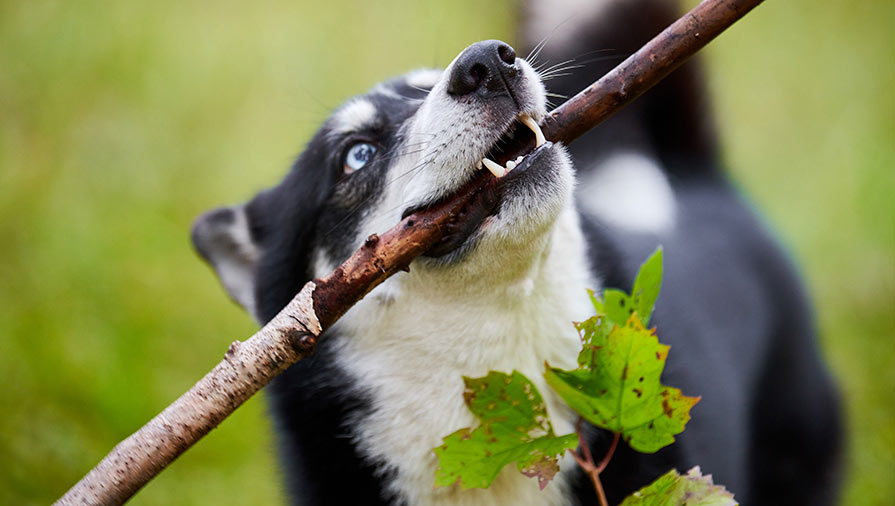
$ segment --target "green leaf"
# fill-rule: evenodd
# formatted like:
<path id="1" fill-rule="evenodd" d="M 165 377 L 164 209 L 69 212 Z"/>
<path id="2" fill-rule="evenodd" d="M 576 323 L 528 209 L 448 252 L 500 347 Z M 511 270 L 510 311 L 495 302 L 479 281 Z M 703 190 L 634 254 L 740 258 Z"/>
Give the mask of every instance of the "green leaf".
<path id="1" fill-rule="evenodd" d="M 663 272 L 663 251 L 660 247 L 641 265 L 630 295 L 621 290 L 609 288 L 604 290 L 602 299 L 596 296 L 593 291 L 587 291 L 598 316 L 603 314 L 612 324 L 621 326 L 625 325 L 630 316 L 636 312 L 645 326 L 649 324 L 654 307 L 661 287 Z"/>
<path id="2" fill-rule="evenodd" d="M 660 290 L 663 276 L 663 249 L 660 247 L 642 264 L 635 280 L 631 296 L 631 305 L 638 314 L 645 326 L 649 325 L 650 320 L 654 306 Z"/>
<path id="3" fill-rule="evenodd" d="M 465 384 L 464 401 L 481 423 L 478 427 L 461 429 L 446 437 L 442 446 L 434 449 L 440 463 L 435 476 L 435 486 L 448 486 L 459 481 L 463 489 L 488 487 L 506 465 L 515 462 L 519 471 L 530 477 L 537 477 L 542 490 L 558 471 L 558 458 L 568 449 L 574 449 L 578 442 L 576 433 L 557 437 L 548 418 L 545 403 L 534 385 L 521 373 L 514 371 L 511 375 L 493 371 L 483 378 L 464 378 Z"/>
<path id="4" fill-rule="evenodd" d="M 615 289 L 604 289 L 604 300 L 605 316 L 615 325 L 623 326 L 632 313 L 636 309 L 631 301 L 631 297 L 623 291 Z"/>
<path id="5" fill-rule="evenodd" d="M 729 492 L 722 486 L 713 484 L 710 474 L 703 477 L 698 466 L 690 470 L 686 475 L 682 476 L 675 470 L 670 471 L 649 485 L 641 489 L 625 499 L 620 506 L 732 506 L 739 504 L 735 501 L 733 494 Z"/>
<path id="6" fill-rule="evenodd" d="M 673 442 L 675 435 L 683 431 L 686 423 L 690 418 L 690 409 L 700 398 L 684 396 L 679 389 L 661 385 L 660 380 L 669 347 L 659 343 L 654 330 L 646 330 L 635 314 L 631 316 L 624 326 L 615 326 L 607 334 L 603 323 L 596 324 L 589 320 L 579 325 L 584 329 L 585 350 L 578 359 L 591 367 L 568 371 L 547 367 L 545 377 L 549 385 L 577 412 L 594 425 L 620 433 L 632 448 L 641 452 L 652 453 Z"/>

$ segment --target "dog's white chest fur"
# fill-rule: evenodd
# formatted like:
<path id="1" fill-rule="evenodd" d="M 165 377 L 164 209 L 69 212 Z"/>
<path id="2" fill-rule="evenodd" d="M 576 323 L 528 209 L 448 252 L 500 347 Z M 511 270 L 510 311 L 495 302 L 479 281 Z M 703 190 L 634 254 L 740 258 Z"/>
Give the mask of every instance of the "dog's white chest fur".
<path id="1" fill-rule="evenodd" d="M 436 459 L 431 449 L 441 444 L 443 436 L 478 423 L 463 404 L 463 376 L 482 377 L 490 370 L 520 371 L 534 382 L 545 399 L 557 435 L 572 432 L 575 417 L 557 399 L 543 381 L 544 362 L 572 369 L 581 343 L 571 322 L 585 319 L 592 313 L 585 288 L 594 288 L 585 257 L 585 248 L 573 210 L 567 210 L 559 219 L 551 237 L 546 237 L 541 254 L 529 267 L 503 279 L 470 279 L 450 269 L 440 272 L 414 272 L 394 278 L 347 313 L 337 325 L 340 333 L 338 359 L 343 370 L 352 373 L 366 397 L 372 398 L 372 413 L 362 420 L 351 420 L 349 424 L 362 454 L 394 473 L 386 488 L 408 504 L 493 505 L 564 504 L 562 474 L 542 492 L 534 479 L 525 478 L 513 468 L 506 468 L 490 489 L 463 491 L 457 486 L 437 489 L 433 487 Z"/>

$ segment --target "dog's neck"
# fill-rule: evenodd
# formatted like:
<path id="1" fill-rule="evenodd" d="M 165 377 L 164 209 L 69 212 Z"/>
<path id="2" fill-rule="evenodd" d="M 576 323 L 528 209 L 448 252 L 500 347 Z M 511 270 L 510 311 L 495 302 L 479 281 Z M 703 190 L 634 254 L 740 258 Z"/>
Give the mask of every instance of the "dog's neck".
<path id="1" fill-rule="evenodd" d="M 568 208 L 538 245 L 529 244 L 537 254 L 509 266 L 505 273 L 498 266 L 488 269 L 472 264 L 463 269 L 413 268 L 388 280 L 355 306 L 335 326 L 338 364 L 372 402 L 361 423 L 351 423 L 362 455 L 396 474 L 390 490 L 412 504 L 433 504 L 461 500 L 453 488 L 432 492 L 435 463 L 431 449 L 441 444 L 441 438 L 463 427 L 477 424 L 462 402 L 463 376 L 484 376 L 490 370 L 519 371 L 528 376 L 543 395 L 557 433 L 573 431 L 573 417 L 545 385 L 542 375 L 545 361 L 560 367 L 573 368 L 581 344 L 571 322 L 586 319 L 592 311 L 585 288 L 597 288 L 590 274 L 576 211 Z M 561 504 L 562 478 L 552 485 L 552 493 L 538 494 L 536 483 L 515 473 L 504 473 L 493 488 L 462 496 L 472 504 L 528 504 L 535 497 L 539 504 Z M 489 272 L 489 277 L 474 278 Z"/>
<path id="2" fill-rule="evenodd" d="M 542 307 L 562 306 L 569 309 L 559 313 L 569 313 L 568 323 L 586 318 L 590 309 L 586 289 L 599 290 L 598 284 L 591 274 L 586 256 L 586 248 L 577 213 L 569 205 L 550 229 L 541 234 L 530 236 L 521 244 L 513 238 L 503 237 L 498 241 L 494 236 L 479 242 L 474 250 L 467 252 L 462 260 L 448 263 L 422 258 L 411 264 L 410 272 L 397 274 L 375 289 L 346 314 L 345 322 L 337 322 L 339 331 L 366 336 L 358 339 L 371 340 L 381 333 L 376 331 L 379 325 L 389 334 L 388 327 L 398 320 L 407 319 L 420 323 L 427 318 L 437 325 L 456 311 L 461 321 L 499 318 L 505 315 L 514 319 L 541 318 Z M 315 275 L 326 275 L 333 266 L 318 258 Z M 352 321 L 360 322 L 355 328 Z"/>

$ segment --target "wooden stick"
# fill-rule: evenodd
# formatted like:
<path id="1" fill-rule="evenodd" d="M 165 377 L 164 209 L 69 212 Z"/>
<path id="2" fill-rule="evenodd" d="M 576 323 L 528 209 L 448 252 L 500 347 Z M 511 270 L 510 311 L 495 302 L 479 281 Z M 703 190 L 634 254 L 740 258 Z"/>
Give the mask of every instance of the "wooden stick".
<path id="1" fill-rule="evenodd" d="M 412 214 L 381 236 L 372 235 L 359 250 L 327 277 L 309 282 L 281 312 L 244 343 L 234 341 L 221 362 L 187 392 L 135 433 L 120 443 L 93 469 L 57 501 L 58 505 L 109 505 L 122 504 L 182 453 L 219 424 L 241 404 L 291 365 L 313 353 L 322 332 L 372 289 L 399 270 L 408 268 L 412 260 L 437 243 L 463 213 L 463 209 L 480 196 L 488 179 L 478 178 L 447 200 L 427 209 Z M 619 110 L 655 84 L 730 25 L 758 4 L 762 0 L 705 0 L 612 71 L 550 114 L 542 128 L 549 139 L 568 143 Z"/>

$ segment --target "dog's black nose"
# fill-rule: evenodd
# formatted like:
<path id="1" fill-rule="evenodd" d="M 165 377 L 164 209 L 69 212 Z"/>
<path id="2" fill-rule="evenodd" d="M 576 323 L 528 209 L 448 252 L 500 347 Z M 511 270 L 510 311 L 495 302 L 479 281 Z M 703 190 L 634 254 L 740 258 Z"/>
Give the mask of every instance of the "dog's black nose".
<path id="1" fill-rule="evenodd" d="M 447 92 L 452 95 L 460 96 L 470 94 L 482 89 L 494 92 L 504 89 L 518 77 L 520 68 L 515 65 L 516 54 L 512 47 L 500 40 L 486 40 L 472 45 L 465 50 L 456 61 L 450 75 Z"/>

